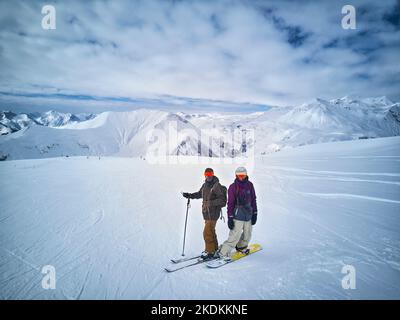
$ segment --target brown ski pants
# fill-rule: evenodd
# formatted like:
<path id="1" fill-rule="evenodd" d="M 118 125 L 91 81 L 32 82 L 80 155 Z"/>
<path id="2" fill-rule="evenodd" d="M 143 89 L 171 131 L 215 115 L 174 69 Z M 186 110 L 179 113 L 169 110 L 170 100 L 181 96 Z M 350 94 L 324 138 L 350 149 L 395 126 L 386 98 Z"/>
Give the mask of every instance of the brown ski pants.
<path id="1" fill-rule="evenodd" d="M 209 253 L 214 253 L 218 248 L 218 242 L 216 233 L 215 229 L 217 221 L 218 220 L 205 220 L 205 224 L 203 234 L 204 239 L 205 243 L 205 250 Z"/>

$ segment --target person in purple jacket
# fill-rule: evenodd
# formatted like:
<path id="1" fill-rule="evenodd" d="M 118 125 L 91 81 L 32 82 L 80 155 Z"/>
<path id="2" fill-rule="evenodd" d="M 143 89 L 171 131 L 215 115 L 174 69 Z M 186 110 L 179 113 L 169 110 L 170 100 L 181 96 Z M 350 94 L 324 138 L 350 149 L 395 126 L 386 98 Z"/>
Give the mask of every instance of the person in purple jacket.
<path id="1" fill-rule="evenodd" d="M 249 249 L 247 249 L 252 233 L 252 226 L 256 224 L 257 218 L 257 207 L 255 190 L 253 185 L 248 178 L 246 169 L 244 167 L 240 167 L 235 170 L 236 177 L 235 181 L 229 186 L 228 193 L 228 202 L 227 206 L 228 220 L 228 226 L 230 230 L 229 236 L 218 251 L 220 258 L 228 258 L 232 249 L 236 248 L 236 250 L 247 254 Z"/>

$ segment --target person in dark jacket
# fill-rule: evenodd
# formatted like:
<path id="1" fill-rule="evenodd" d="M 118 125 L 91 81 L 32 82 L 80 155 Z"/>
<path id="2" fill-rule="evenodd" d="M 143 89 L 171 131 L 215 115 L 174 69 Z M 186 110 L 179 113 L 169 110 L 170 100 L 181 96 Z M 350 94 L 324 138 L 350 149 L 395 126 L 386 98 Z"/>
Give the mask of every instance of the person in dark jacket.
<path id="1" fill-rule="evenodd" d="M 252 226 L 256 224 L 257 218 L 257 208 L 255 188 L 248 178 L 246 169 L 244 167 L 240 167 L 235 170 L 236 177 L 235 181 L 229 186 L 228 193 L 228 203 L 227 207 L 228 221 L 228 226 L 230 230 L 228 239 L 224 242 L 219 251 L 218 255 L 223 258 L 229 257 L 232 249 L 236 248 L 237 251 L 247 253 L 246 249 L 247 249 L 252 233 Z"/>
<path id="2" fill-rule="evenodd" d="M 196 199 L 202 198 L 202 212 L 205 223 L 203 234 L 205 245 L 205 249 L 201 255 L 203 259 L 209 259 L 213 258 L 218 248 L 218 242 L 215 227 L 221 213 L 221 208 L 225 206 L 227 201 L 226 197 L 226 193 L 220 183 L 218 178 L 214 174 L 213 169 L 207 168 L 204 173 L 205 177 L 205 181 L 199 191 L 192 193 L 184 192 L 183 195 L 185 198 Z"/>

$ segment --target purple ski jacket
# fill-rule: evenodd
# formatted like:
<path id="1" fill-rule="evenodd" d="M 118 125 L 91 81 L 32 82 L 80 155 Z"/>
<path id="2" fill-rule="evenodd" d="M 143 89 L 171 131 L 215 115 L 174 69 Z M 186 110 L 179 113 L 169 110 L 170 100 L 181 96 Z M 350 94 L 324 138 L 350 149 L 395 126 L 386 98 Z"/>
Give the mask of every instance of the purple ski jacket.
<path id="1" fill-rule="evenodd" d="M 228 218 L 233 218 L 234 214 L 235 208 L 237 204 L 241 205 L 250 204 L 252 209 L 252 214 L 257 214 L 257 207 L 255 190 L 253 184 L 248 180 L 248 176 L 242 181 L 237 179 L 230 185 L 228 189 L 228 193 L 227 212 Z"/>

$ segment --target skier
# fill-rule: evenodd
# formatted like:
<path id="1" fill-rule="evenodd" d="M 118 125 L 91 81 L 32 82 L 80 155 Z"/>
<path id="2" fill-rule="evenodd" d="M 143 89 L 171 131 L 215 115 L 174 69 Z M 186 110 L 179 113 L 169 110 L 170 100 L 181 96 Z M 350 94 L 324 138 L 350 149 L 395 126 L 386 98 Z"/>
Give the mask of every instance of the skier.
<path id="1" fill-rule="evenodd" d="M 252 230 L 252 226 L 256 224 L 257 218 L 257 209 L 255 189 L 253 185 L 248 178 L 246 169 L 244 167 L 240 167 L 235 170 L 236 180 L 229 186 L 228 193 L 228 203 L 227 207 L 228 219 L 228 226 L 230 230 L 229 237 L 222 245 L 217 254 L 221 259 L 228 259 L 233 248 L 246 254 L 249 252 L 247 248 L 251 237 Z"/>
<path id="2" fill-rule="evenodd" d="M 221 212 L 221 208 L 225 206 L 227 201 L 226 188 L 219 183 L 219 179 L 215 176 L 212 168 L 206 168 L 204 174 L 206 180 L 198 192 L 191 193 L 185 192 L 181 194 L 186 198 L 195 199 L 202 199 L 202 212 L 205 223 L 203 234 L 205 244 L 205 248 L 200 257 L 205 260 L 214 259 L 218 246 L 218 242 L 215 230 L 216 224 Z"/>

